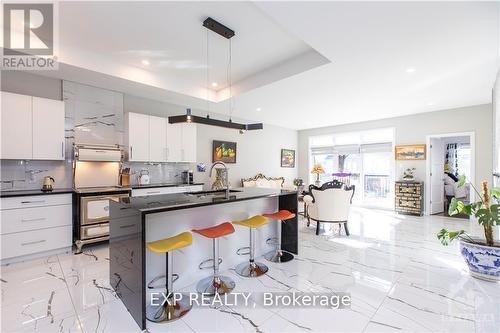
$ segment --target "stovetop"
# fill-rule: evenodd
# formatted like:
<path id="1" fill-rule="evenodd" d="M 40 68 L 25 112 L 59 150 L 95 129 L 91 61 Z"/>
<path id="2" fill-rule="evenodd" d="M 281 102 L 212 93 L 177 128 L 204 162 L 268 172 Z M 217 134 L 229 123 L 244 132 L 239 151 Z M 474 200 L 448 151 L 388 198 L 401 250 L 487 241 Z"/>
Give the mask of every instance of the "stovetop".
<path id="1" fill-rule="evenodd" d="M 130 187 L 114 186 L 108 186 L 104 187 L 89 187 L 77 188 L 73 190 L 77 193 L 92 193 L 111 192 L 117 192 L 130 191 L 131 189 Z"/>

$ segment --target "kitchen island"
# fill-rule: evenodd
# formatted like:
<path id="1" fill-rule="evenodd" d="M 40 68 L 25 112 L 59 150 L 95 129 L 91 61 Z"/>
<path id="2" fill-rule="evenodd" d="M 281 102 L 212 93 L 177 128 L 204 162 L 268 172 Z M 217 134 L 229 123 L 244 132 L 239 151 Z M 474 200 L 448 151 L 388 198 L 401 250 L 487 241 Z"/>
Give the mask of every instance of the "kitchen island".
<path id="1" fill-rule="evenodd" d="M 129 198 L 124 198 L 117 202 L 110 203 L 110 282 L 119 297 L 141 329 L 147 329 L 145 313 L 148 296 L 148 283 L 156 277 L 165 274 L 166 265 L 165 256 L 147 251 L 145 245 L 148 242 L 170 237 L 182 232 L 213 226 L 225 222 L 245 219 L 252 216 L 285 209 L 297 214 L 297 192 L 281 190 L 257 188 L 239 188 L 230 190 L 229 197 L 225 197 L 225 191 L 215 191 L 171 194 Z M 174 286 L 175 290 L 185 289 L 194 286 L 197 281 L 209 275 L 211 271 L 199 269 L 200 263 L 209 258 L 212 252 L 212 242 L 194 234 L 192 246 L 173 252 L 173 273 L 180 275 Z M 237 255 L 237 249 L 249 246 L 249 229 L 236 226 L 236 232 L 220 239 L 221 271 L 232 268 L 237 264 L 248 260 L 248 257 Z M 298 236 L 297 217 L 284 223 L 281 234 L 282 248 L 286 251 L 297 254 L 297 242 Z M 257 257 L 273 249 L 273 245 L 268 245 L 266 240 L 277 236 L 277 222 L 272 222 L 257 230 L 256 247 L 255 252 Z"/>

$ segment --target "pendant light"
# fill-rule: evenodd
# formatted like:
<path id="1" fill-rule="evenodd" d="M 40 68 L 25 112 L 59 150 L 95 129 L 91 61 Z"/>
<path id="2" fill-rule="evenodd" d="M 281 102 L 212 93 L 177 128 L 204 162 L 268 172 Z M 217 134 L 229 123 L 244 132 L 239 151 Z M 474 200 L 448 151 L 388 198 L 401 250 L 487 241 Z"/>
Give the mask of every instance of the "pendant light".
<path id="1" fill-rule="evenodd" d="M 209 114 L 205 117 L 203 117 L 192 115 L 191 109 L 187 107 L 185 115 L 169 116 L 168 120 L 170 124 L 181 123 L 195 123 L 239 130 L 241 134 L 248 130 L 256 130 L 263 129 L 263 123 L 246 124 L 236 123 L 232 121 L 232 105 L 233 105 L 231 68 L 232 64 L 232 53 L 231 38 L 235 35 L 234 31 L 213 19 L 209 17 L 203 22 L 203 26 L 207 29 L 207 77 L 206 81 L 207 97 L 207 112 L 209 112 L 209 100 L 208 91 L 209 87 L 208 46 L 208 29 L 229 40 L 229 57 L 228 72 L 229 98 L 229 120 L 227 121 L 214 119 L 210 118 Z"/>

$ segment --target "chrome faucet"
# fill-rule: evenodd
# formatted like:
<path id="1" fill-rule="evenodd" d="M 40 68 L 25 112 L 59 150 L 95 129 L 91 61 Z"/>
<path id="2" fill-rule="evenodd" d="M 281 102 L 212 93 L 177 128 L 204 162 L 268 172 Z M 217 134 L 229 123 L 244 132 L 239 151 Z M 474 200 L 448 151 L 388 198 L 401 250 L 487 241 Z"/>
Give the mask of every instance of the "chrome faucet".
<path id="1" fill-rule="evenodd" d="M 229 195 L 230 191 L 229 190 L 228 171 L 226 164 L 220 161 L 217 161 L 213 163 L 210 169 L 209 176 L 210 177 L 212 177 L 212 171 L 217 164 L 222 165 L 225 170 L 225 181 L 226 185 L 225 194 L 225 199 L 229 199 Z"/>

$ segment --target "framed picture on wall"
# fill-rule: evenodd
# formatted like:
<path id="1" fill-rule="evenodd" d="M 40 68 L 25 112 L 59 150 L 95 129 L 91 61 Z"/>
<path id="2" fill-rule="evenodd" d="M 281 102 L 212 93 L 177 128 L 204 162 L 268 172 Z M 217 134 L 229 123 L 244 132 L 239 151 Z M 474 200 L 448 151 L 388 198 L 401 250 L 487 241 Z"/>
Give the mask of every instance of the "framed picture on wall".
<path id="1" fill-rule="evenodd" d="M 395 149 L 395 159 L 398 160 L 425 160 L 426 158 L 426 145 L 424 144 L 419 144 L 415 145 L 408 145 L 396 146 Z"/>
<path id="2" fill-rule="evenodd" d="M 226 163 L 236 163 L 237 146 L 236 142 L 232 142 L 224 141 L 213 140 L 212 162 L 220 161 Z"/>
<path id="3" fill-rule="evenodd" d="M 281 149 L 281 167 L 292 168 L 296 167 L 295 166 L 295 150 L 287 149 Z"/>

